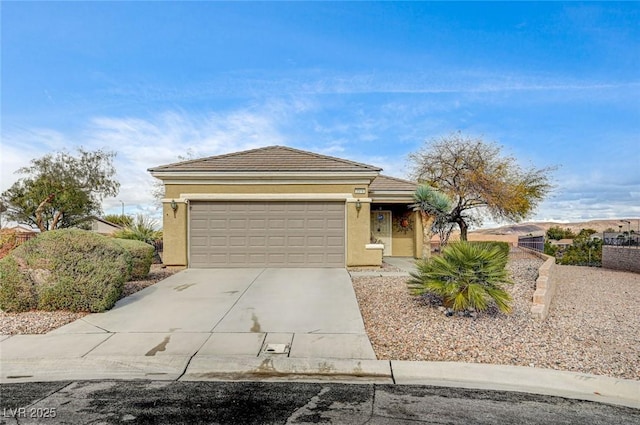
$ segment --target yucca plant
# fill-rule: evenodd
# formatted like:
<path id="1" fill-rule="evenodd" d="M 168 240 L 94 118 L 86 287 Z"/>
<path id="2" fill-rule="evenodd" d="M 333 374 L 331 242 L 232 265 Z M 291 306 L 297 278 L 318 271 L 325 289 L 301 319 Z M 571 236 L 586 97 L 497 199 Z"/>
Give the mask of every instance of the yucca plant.
<path id="1" fill-rule="evenodd" d="M 408 283 L 413 293 L 417 295 L 432 293 L 442 298 L 444 306 L 455 311 L 464 311 L 468 310 L 485 311 L 493 301 L 500 311 L 507 313 L 511 311 L 510 303 L 511 299 L 509 294 L 504 288 L 506 284 L 511 284 L 506 267 L 508 255 L 498 247 L 490 247 L 462 242 L 456 242 L 447 246 L 440 256 L 417 262 L 417 271 L 411 273 L 411 278 Z"/>
<path id="2" fill-rule="evenodd" d="M 422 258 L 426 259 L 430 257 L 432 228 L 436 222 L 439 224 L 446 224 L 448 221 L 447 215 L 451 208 L 451 201 L 448 196 L 432 187 L 428 185 L 421 185 L 416 190 L 413 195 L 415 203 L 409 206 L 415 209 L 421 214 L 423 234 L 423 247 Z"/>
<path id="3" fill-rule="evenodd" d="M 114 233 L 114 237 L 122 239 L 129 239 L 142 241 L 152 245 L 155 240 L 159 239 L 162 235 L 160 231 L 156 230 L 157 225 L 157 221 L 141 214 L 139 214 L 131 224 L 125 227 L 125 228 Z"/>

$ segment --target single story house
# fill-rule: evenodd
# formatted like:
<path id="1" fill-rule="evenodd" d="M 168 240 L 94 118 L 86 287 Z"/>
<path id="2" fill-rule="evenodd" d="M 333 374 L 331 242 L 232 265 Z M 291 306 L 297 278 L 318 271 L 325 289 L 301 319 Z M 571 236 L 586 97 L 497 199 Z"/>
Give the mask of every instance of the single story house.
<path id="1" fill-rule="evenodd" d="M 552 246 L 556 246 L 561 249 L 565 249 L 573 245 L 573 239 L 569 239 L 565 238 L 566 239 L 554 240 L 549 240 L 549 242 Z"/>
<path id="2" fill-rule="evenodd" d="M 83 229 L 92 231 L 104 235 L 111 235 L 118 231 L 123 229 L 123 227 L 117 224 L 108 221 L 99 217 L 95 216 L 89 216 L 79 221 L 74 227 L 82 228 Z"/>
<path id="3" fill-rule="evenodd" d="M 379 167 L 282 146 L 270 146 L 262 148 L 159 166 L 148 170 L 155 177 L 163 181 L 165 192 L 163 210 L 164 264 L 172 266 L 205 267 L 333 267 L 380 266 L 383 256 L 418 257 L 422 251 L 422 227 L 419 213 L 410 208 L 417 185 L 411 182 L 382 175 Z"/>

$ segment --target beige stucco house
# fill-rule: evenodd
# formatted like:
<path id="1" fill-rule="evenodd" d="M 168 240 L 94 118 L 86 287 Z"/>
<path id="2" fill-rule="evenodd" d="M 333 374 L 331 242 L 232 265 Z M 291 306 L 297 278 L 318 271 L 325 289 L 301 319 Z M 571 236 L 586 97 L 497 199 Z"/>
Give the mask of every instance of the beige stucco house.
<path id="1" fill-rule="evenodd" d="M 204 267 L 330 267 L 379 266 L 383 256 L 418 256 L 422 249 L 422 232 L 420 216 L 409 207 L 416 184 L 407 181 L 381 175 L 379 167 L 281 146 L 272 146 L 263 148 L 164 165 L 149 169 L 150 174 L 164 182 L 165 192 L 163 207 L 164 263 L 173 266 Z"/>

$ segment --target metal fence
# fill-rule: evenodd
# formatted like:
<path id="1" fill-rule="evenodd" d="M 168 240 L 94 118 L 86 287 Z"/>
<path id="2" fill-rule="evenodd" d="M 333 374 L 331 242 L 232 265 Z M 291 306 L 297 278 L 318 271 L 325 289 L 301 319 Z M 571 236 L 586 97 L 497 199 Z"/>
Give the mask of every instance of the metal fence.
<path id="1" fill-rule="evenodd" d="M 604 245 L 611 246 L 632 247 L 639 248 L 640 235 L 632 231 L 630 232 L 604 232 L 602 240 Z"/>
<path id="2" fill-rule="evenodd" d="M 518 247 L 530 249 L 539 252 L 544 252 L 544 246 L 545 236 L 524 236 L 518 238 Z"/>

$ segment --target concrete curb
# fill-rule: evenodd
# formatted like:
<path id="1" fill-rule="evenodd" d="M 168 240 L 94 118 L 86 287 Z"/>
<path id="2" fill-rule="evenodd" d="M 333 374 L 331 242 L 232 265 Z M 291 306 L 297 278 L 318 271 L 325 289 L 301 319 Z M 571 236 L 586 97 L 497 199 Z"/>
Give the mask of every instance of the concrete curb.
<path id="1" fill-rule="evenodd" d="M 640 409 L 640 381 L 620 379 L 579 373 L 527 367 L 463 363 L 309 358 L 224 356 L 165 356 L 152 357 L 138 356 L 119 356 L 46 359 L 40 358 L 3 360 L 0 378 L 2 384 L 32 382 L 91 380 L 128 380 L 132 379 L 198 381 L 283 381 L 361 383 L 412 385 L 423 385 L 530 393 L 611 404 Z"/>
<path id="2" fill-rule="evenodd" d="M 392 384 L 393 380 L 388 361 L 370 360 L 303 358 L 292 358 L 272 356 L 268 357 L 222 357 L 196 356 L 189 365 L 181 381 L 244 381 L 248 380 L 273 381 L 307 381 L 311 382 L 324 381 L 354 383 L 383 383 Z"/>
<path id="3" fill-rule="evenodd" d="M 135 356 L 110 356 L 106 357 L 93 356 L 80 358 L 59 358 L 51 359 L 37 358 L 2 360 L 2 366 L 0 372 L 0 384 L 14 383 L 89 380 L 122 380 L 137 379 L 160 380 L 177 380 L 185 370 L 190 360 L 190 356 L 159 356 L 153 357 Z"/>
<path id="4" fill-rule="evenodd" d="M 619 405 L 640 409 L 640 381 L 621 379 L 580 373 L 518 366 L 446 362 L 391 361 L 394 379 L 397 384 L 427 385 L 520 392 L 547 395 Z"/>

